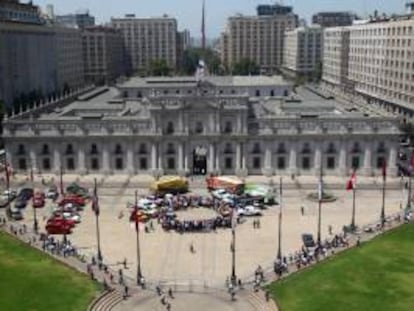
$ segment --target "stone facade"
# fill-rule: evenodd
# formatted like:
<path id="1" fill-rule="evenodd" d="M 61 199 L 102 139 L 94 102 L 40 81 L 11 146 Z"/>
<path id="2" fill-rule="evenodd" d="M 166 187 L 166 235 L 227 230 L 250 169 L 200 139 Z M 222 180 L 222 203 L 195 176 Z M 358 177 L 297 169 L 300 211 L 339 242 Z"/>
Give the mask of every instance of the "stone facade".
<path id="1" fill-rule="evenodd" d="M 35 110 L 8 118 L 4 123 L 4 135 L 7 155 L 16 171 L 24 172 L 32 168 L 37 172 L 59 172 L 61 165 L 67 173 L 119 173 L 126 174 L 151 173 L 155 175 L 170 174 L 217 173 L 242 176 L 259 174 L 272 175 L 317 175 L 322 167 L 326 174 L 344 176 L 357 166 L 364 175 L 380 174 L 382 161 L 387 160 L 389 173 L 395 176 L 399 129 L 395 118 L 376 115 L 368 116 L 356 113 L 348 114 L 338 102 L 327 101 L 308 90 L 293 94 L 289 85 L 275 85 L 279 78 L 257 77 L 248 84 L 247 77 L 209 77 L 198 81 L 192 77 L 160 78 L 134 79 L 115 88 L 103 88 L 79 97 L 78 101 L 59 108 L 45 108 L 41 111 Z M 272 87 L 284 89 L 285 96 L 271 96 Z M 229 90 L 224 92 L 223 87 L 227 83 Z"/>

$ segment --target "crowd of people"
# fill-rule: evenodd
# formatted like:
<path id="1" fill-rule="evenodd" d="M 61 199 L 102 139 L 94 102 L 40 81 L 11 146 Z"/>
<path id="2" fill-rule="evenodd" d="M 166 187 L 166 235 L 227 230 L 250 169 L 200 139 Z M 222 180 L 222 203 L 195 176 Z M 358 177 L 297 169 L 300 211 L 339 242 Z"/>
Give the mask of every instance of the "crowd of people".
<path id="1" fill-rule="evenodd" d="M 188 220 L 182 221 L 178 220 L 174 217 L 165 216 L 161 218 L 161 223 L 164 230 L 174 230 L 180 233 L 191 232 L 209 232 L 214 231 L 218 228 L 231 228 L 231 221 L 230 217 L 225 218 L 221 216 L 216 216 L 218 217 L 208 219 L 200 220 Z"/>

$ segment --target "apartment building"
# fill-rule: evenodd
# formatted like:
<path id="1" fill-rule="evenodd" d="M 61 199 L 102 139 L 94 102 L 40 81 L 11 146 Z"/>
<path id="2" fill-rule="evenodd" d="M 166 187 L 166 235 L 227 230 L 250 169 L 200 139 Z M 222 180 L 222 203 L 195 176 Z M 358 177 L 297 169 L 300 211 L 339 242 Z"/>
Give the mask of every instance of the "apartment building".
<path id="1" fill-rule="evenodd" d="M 348 26 L 352 25 L 354 20 L 358 18 L 356 16 L 354 13 L 348 12 L 343 12 L 337 11 L 335 12 L 320 12 L 312 16 L 312 23 L 320 25 L 322 27 L 331 27 Z"/>
<path id="2" fill-rule="evenodd" d="M 124 74 L 124 65 L 123 58 L 124 54 L 122 34 L 116 29 L 109 27 L 96 26 L 94 27 L 86 27 L 82 33 L 83 58 L 85 69 L 85 79 L 91 82 L 100 84 L 105 83 L 110 83 L 120 76 Z"/>
<path id="3" fill-rule="evenodd" d="M 323 46 L 323 33 L 322 28 L 318 25 L 307 27 L 300 27 L 290 31 L 285 31 L 285 44 L 283 60 L 283 71 L 288 75 L 292 77 L 303 77 L 312 78 L 321 65 Z"/>
<path id="4" fill-rule="evenodd" d="M 51 25 L 39 25 L 30 23 L 12 22 L 0 22 L 0 100 L 4 101 L 10 107 L 16 99 L 27 98 L 29 94 L 38 94 L 35 96 L 43 96 L 70 88 L 75 88 L 84 84 L 82 50 L 81 37 L 78 30 L 58 27 Z"/>
<path id="5" fill-rule="evenodd" d="M 293 12 L 292 7 L 291 9 L 286 11 L 274 10 L 261 10 L 259 16 L 242 16 L 244 15 L 233 16 L 228 19 L 227 27 L 221 38 L 221 59 L 225 61 L 225 65 L 230 68 L 236 63 L 243 59 L 249 59 L 257 63 L 263 72 L 271 73 L 280 69 L 282 64 L 284 45 L 284 31 L 296 28 L 298 21 L 298 17 Z"/>
<path id="6" fill-rule="evenodd" d="M 114 27 L 120 30 L 123 36 L 129 70 L 143 72 L 147 70 L 151 62 L 155 60 L 165 60 L 170 68 L 175 69 L 177 62 L 177 19 L 166 16 L 159 18 L 138 18 L 131 14 L 124 17 L 126 18 L 113 18 L 112 23 Z"/>
<path id="7" fill-rule="evenodd" d="M 56 22 L 61 25 L 65 27 L 77 28 L 82 29 L 86 27 L 90 27 L 95 25 L 95 17 L 89 14 L 89 11 L 84 11 L 86 12 L 81 12 L 73 14 L 61 15 L 55 17 Z"/>
<path id="8" fill-rule="evenodd" d="M 414 117 L 414 20 L 410 15 L 383 20 L 377 18 L 366 23 L 347 27 L 326 29 L 324 33 L 325 46 L 324 51 L 324 57 L 323 80 L 332 91 L 331 86 L 335 86 L 334 90 L 342 92 L 368 104 L 374 104 L 394 112 L 401 114 L 410 118 Z M 345 46 L 348 41 L 349 47 Z"/>
<path id="9" fill-rule="evenodd" d="M 43 20 L 40 17 L 39 10 L 38 6 L 36 6 L 31 3 L 21 3 L 17 0 L 0 0 L 0 21 L 9 21 L 29 23 L 36 24 L 42 24 Z"/>

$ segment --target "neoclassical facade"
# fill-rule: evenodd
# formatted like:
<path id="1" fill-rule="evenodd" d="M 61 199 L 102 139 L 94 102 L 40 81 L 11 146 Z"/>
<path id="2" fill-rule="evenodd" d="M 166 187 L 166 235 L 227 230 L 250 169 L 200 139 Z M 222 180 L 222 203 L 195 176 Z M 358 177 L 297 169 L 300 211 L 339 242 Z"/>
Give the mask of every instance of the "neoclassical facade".
<path id="1" fill-rule="evenodd" d="M 36 172 L 58 172 L 61 167 L 68 173 L 143 174 L 203 174 L 214 173 L 244 176 L 249 175 L 317 175 L 322 167 L 325 174 L 345 176 L 356 166 L 363 175 L 380 174 L 382 162 L 387 160 L 389 173 L 395 175 L 399 137 L 398 123 L 394 117 L 372 113 L 360 112 L 348 105 L 325 97 L 314 90 L 302 88 L 293 92 L 290 86 L 281 77 L 252 77 L 188 77 L 134 78 L 115 87 L 95 89 L 80 96 L 73 102 L 56 100 L 36 107 L 18 115 L 9 116 L 4 122 L 4 134 L 7 156 L 15 171 L 24 172 L 32 169 Z"/>

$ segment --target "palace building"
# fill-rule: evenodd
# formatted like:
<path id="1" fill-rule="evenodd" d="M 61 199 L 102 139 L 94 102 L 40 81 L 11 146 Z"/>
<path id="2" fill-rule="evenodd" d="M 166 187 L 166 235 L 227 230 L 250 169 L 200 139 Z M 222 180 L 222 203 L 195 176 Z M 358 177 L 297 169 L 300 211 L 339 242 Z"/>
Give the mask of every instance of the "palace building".
<path id="1" fill-rule="evenodd" d="M 67 173 L 82 174 L 93 173 L 116 174 L 151 174 L 158 176 L 165 174 L 206 174 L 213 173 L 242 176 L 251 175 L 317 175 L 323 167 L 324 174 L 345 176 L 355 167 L 368 176 L 380 174 L 383 161 L 387 161 L 389 174 L 395 175 L 399 137 L 398 120 L 386 112 L 360 109 L 347 102 L 342 102 L 311 88 L 293 89 L 291 85 L 278 76 L 206 76 L 199 74 L 195 77 L 136 77 L 112 87 L 103 87 L 82 92 L 78 95 L 35 104 L 33 108 L 18 114 L 9 115 L 4 122 L 4 135 L 7 157 L 16 172 L 25 172 L 32 169 L 36 172 L 55 173 L 62 167 Z"/>

